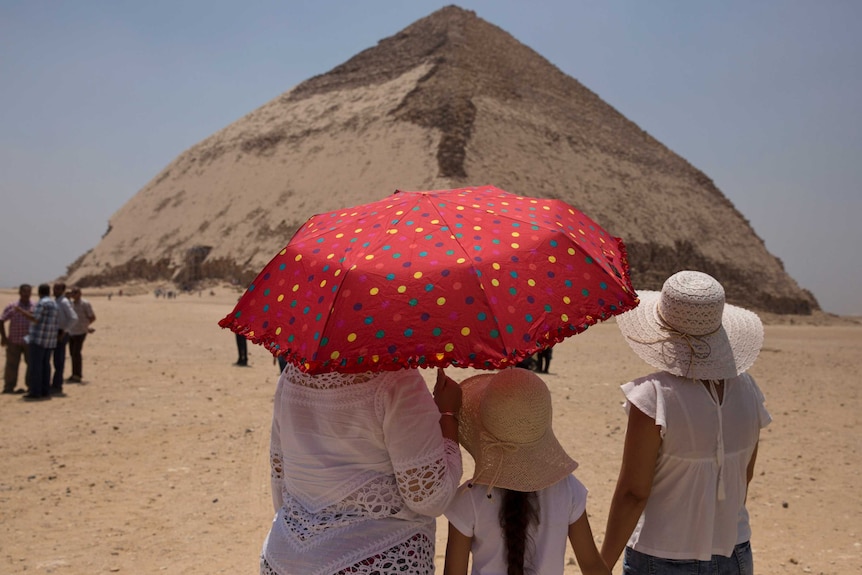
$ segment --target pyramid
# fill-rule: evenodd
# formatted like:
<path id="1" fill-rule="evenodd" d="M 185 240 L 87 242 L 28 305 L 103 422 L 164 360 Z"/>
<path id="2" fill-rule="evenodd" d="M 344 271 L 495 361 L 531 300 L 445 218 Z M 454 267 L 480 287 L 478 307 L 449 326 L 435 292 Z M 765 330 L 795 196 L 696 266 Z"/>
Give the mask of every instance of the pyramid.
<path id="1" fill-rule="evenodd" d="M 635 289 L 659 289 L 667 276 L 682 269 L 697 269 L 712 274 L 725 285 L 728 301 L 765 312 L 806 314 L 820 308 L 811 292 L 801 289 L 734 206 L 706 176 L 572 78 L 506 32 L 461 8 L 452 5 L 429 15 L 324 74 L 310 78 L 183 152 L 111 217 L 108 230 L 99 243 L 69 266 L 66 280 L 83 286 L 112 285 L 136 280 L 173 282 L 187 288 L 211 278 L 247 284 L 310 215 L 377 200 L 397 190 L 445 189 L 490 184 L 523 196 L 563 198 L 626 242 Z"/>

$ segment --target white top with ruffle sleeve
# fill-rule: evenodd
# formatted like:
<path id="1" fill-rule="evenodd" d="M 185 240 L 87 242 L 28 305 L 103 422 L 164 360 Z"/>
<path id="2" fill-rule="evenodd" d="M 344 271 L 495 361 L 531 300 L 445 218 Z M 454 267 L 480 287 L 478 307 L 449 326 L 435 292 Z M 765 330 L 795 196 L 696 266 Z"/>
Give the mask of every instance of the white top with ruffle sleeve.
<path id="1" fill-rule="evenodd" d="M 658 372 L 622 385 L 627 412 L 631 404 L 656 421 L 662 438 L 652 489 L 645 508 L 627 545 L 638 551 L 665 559 L 710 560 L 712 555 L 730 556 L 735 545 L 750 540 L 751 532 L 745 503 L 747 488 L 747 466 L 759 439 L 760 430 L 772 421 L 764 405 L 764 397 L 753 378 L 746 373 L 725 381 L 723 401 L 719 404 L 701 383 L 663 372 Z"/>

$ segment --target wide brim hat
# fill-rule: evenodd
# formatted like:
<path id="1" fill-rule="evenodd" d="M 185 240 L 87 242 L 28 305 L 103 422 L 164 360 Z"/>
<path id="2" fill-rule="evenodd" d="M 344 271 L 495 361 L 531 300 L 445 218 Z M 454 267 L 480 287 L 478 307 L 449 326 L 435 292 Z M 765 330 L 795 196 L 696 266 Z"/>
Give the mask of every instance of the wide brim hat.
<path id="1" fill-rule="evenodd" d="M 703 272 L 681 271 L 667 279 L 661 292 L 637 290 L 641 303 L 635 308 L 616 317 L 616 321 L 627 343 L 638 356 L 654 367 L 682 377 L 706 380 L 728 379 L 747 371 L 754 363 L 762 347 L 764 335 L 762 323 L 756 314 L 743 308 L 725 303 L 724 289 L 716 279 Z"/>
<path id="2" fill-rule="evenodd" d="M 492 374 L 480 374 L 462 381 L 462 405 L 459 420 L 459 440 L 476 461 L 472 483 L 524 492 L 537 491 L 557 483 L 577 468 L 578 463 L 567 454 L 552 431 L 552 412 L 550 392 L 544 382 L 532 371 L 514 367 Z"/>

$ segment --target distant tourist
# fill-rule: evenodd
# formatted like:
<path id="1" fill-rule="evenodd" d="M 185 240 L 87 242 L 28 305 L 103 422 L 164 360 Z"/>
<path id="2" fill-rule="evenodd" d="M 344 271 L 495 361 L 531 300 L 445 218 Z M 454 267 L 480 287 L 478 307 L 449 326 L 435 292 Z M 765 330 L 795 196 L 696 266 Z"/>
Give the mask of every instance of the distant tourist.
<path id="1" fill-rule="evenodd" d="M 29 331 L 30 323 L 27 317 L 17 309 L 21 308 L 32 313 L 33 305 L 30 299 L 32 290 L 30 284 L 22 284 L 19 288 L 19 300 L 6 306 L 0 318 L 0 346 L 5 347 L 6 356 L 3 394 L 23 393 L 23 389 L 16 390 L 21 357 L 29 366 L 26 337 Z M 5 321 L 9 321 L 9 330 L 8 335 L 5 328 Z"/>
<path id="2" fill-rule="evenodd" d="M 33 308 L 32 313 L 20 306 L 16 307 L 18 311 L 27 317 L 31 324 L 27 335 L 29 368 L 28 373 L 28 393 L 23 396 L 25 400 L 35 400 L 50 399 L 51 389 L 50 370 L 52 353 L 57 344 L 57 339 L 59 328 L 59 314 L 57 304 L 51 297 L 51 286 L 47 284 L 40 284 L 38 288 L 39 301 Z"/>
<path id="3" fill-rule="evenodd" d="M 237 333 L 235 336 L 238 355 L 238 359 L 234 365 L 239 366 L 248 366 L 247 341 L 245 337 Z"/>
<path id="4" fill-rule="evenodd" d="M 537 360 L 538 364 L 537 367 L 537 371 L 541 373 L 548 374 L 553 351 L 553 346 L 545 348 L 539 351 L 537 355 Z"/>
<path id="5" fill-rule="evenodd" d="M 623 572 L 632 575 L 663 573 L 691 573 L 750 574 L 754 572 L 746 498 L 754 472 L 760 432 L 771 420 L 760 389 L 746 371 L 752 366 L 763 344 L 763 326 L 755 313 L 725 303 L 725 290 L 715 278 L 701 272 L 683 271 L 668 278 L 660 292 L 639 290 L 640 306 L 617 317 L 617 326 L 635 353 L 659 371 L 622 385 L 628 418 L 621 469 L 611 504 L 602 551 L 605 561 L 612 568 L 624 550 Z"/>
<path id="6" fill-rule="evenodd" d="M 54 282 L 53 293 L 58 309 L 58 319 L 59 327 L 56 346 L 53 353 L 54 371 L 51 386 L 51 393 L 57 395 L 63 395 L 63 382 L 65 366 L 66 346 L 69 340 L 69 329 L 77 322 L 78 318 L 70 300 L 65 295 L 67 285 L 63 282 Z"/>
<path id="7" fill-rule="evenodd" d="M 82 370 L 82 350 L 86 336 L 95 330 L 90 325 L 96 321 L 96 317 L 88 300 L 82 298 L 82 293 L 79 287 L 73 286 L 70 291 L 72 305 L 77 315 L 77 321 L 69 328 L 69 349 L 72 365 L 72 373 L 67 382 L 80 383 L 83 377 Z"/>

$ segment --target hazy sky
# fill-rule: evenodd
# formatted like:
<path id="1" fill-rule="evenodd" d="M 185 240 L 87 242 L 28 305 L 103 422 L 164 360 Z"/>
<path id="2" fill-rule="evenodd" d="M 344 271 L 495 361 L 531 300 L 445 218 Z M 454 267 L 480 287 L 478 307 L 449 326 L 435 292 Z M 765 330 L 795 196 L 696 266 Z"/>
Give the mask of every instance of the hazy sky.
<path id="1" fill-rule="evenodd" d="M 430 1 L 350 1 L 82 0 L 78 1 L 0 0 L 0 288 L 52 280 L 79 256 L 97 244 L 112 215 L 179 153 L 311 76 L 325 72 L 447 3 Z M 740 211 L 801 286 L 811 290 L 827 312 L 862 315 L 862 36 L 862 2 L 851 0 L 781 0 L 690 2 L 685 0 L 531 1 L 485 0 L 458 3 L 528 45 L 709 176 Z"/>

